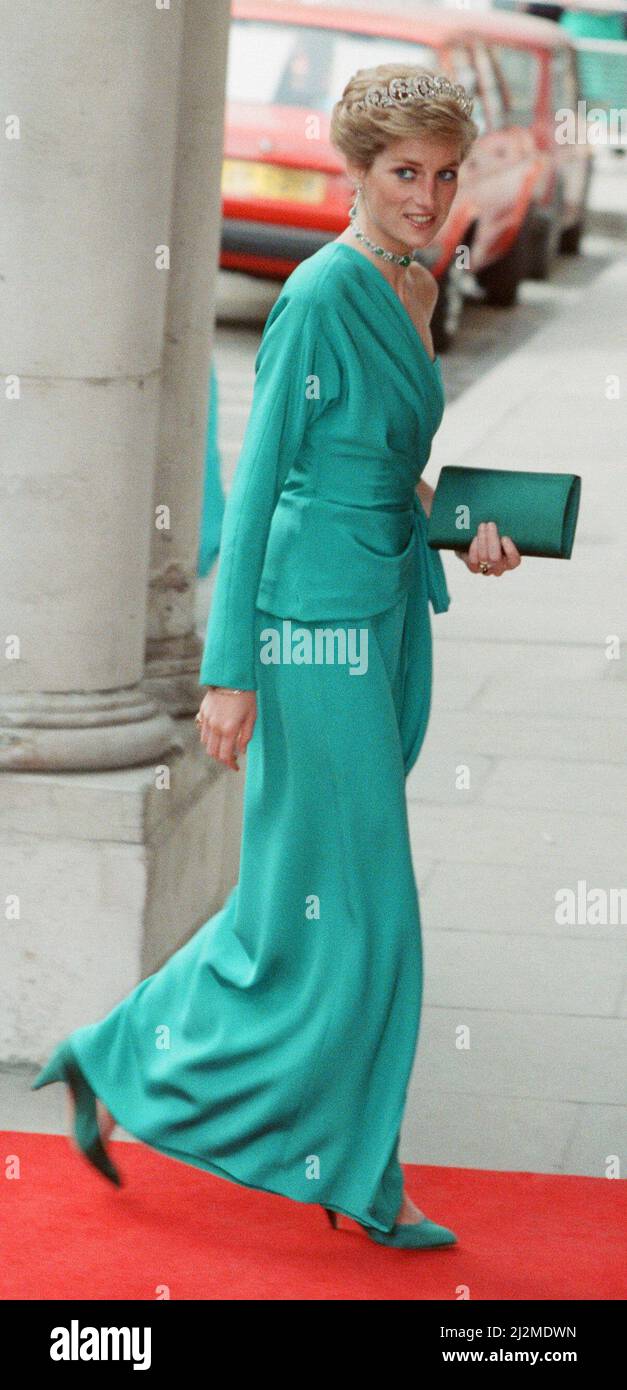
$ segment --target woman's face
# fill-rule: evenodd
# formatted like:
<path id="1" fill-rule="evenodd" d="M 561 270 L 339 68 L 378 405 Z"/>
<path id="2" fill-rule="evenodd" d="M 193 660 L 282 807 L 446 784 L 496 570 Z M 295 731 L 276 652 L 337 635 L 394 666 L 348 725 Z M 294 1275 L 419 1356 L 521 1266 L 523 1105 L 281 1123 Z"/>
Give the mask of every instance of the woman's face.
<path id="1" fill-rule="evenodd" d="M 386 245 L 396 242 L 413 250 L 425 247 L 431 242 L 445 221 L 457 190 L 457 172 L 461 163 L 460 141 L 422 135 L 418 138 L 401 138 L 390 142 L 376 158 L 367 173 L 351 163 L 346 165 L 349 176 L 362 185 L 357 214 L 357 224 L 371 239 Z"/>

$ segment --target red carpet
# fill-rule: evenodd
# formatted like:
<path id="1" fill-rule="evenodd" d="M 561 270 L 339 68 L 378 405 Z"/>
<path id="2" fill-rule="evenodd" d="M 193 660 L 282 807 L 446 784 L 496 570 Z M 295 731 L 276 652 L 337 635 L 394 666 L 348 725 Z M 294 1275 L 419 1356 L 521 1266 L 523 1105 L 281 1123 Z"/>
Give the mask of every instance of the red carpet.
<path id="1" fill-rule="evenodd" d="M 0 1299 L 62 1299 L 201 1300 L 457 1300 L 465 1294 L 475 1300 L 624 1300 L 627 1296 L 627 1190 L 623 1180 L 404 1165 L 410 1193 L 427 1214 L 456 1231 L 460 1245 L 437 1251 L 404 1252 L 386 1249 L 371 1242 L 355 1223 L 341 1217 L 343 1229 L 333 1232 L 321 1208 L 246 1189 L 159 1154 L 143 1145 L 113 1140 L 110 1149 L 126 1185 L 116 1190 L 80 1157 L 64 1136 L 0 1132 L 3 1171 Z M 10 1177 L 18 1158 L 20 1176 Z"/>

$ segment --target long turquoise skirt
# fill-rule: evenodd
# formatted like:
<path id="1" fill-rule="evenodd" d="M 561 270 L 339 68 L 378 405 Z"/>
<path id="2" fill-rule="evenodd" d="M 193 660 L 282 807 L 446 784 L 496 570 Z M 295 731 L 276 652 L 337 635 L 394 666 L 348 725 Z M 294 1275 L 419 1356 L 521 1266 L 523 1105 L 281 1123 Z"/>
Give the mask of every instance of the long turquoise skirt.
<path id="1" fill-rule="evenodd" d="M 247 754 L 239 880 L 222 907 L 157 971 L 140 983 L 103 1020 L 75 1030 L 70 1038 L 86 1077 L 121 1126 L 157 1151 L 233 1181 L 307 1203 L 320 1203 L 384 1231 L 392 1228 L 402 1199 L 403 1181 L 398 1155 L 399 1134 L 418 1035 L 423 981 L 419 904 L 410 851 L 404 781 L 420 750 L 428 719 L 432 680 L 431 629 L 424 570 L 422 581 L 388 610 L 366 619 L 329 620 L 328 628 L 343 631 L 366 668 L 358 675 L 340 661 L 286 662 L 259 665 L 258 716 Z M 303 632 L 314 640 L 325 623 L 292 620 L 292 655 Z M 282 619 L 256 609 L 258 650 L 266 628 L 284 632 Z"/>

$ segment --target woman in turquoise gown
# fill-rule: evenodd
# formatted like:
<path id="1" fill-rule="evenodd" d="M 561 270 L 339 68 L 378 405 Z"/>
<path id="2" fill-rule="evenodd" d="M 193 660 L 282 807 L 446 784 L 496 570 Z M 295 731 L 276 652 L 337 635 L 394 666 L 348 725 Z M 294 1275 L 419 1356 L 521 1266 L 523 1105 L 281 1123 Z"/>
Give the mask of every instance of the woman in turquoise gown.
<path id="1" fill-rule="evenodd" d="M 299 265 L 286 281 L 268 317 L 258 352 L 253 403 L 223 522 L 217 575 L 199 681 L 209 687 L 198 716 L 207 752 L 234 768 L 238 752 L 247 751 L 239 880 L 222 906 L 159 970 L 145 979 L 102 1020 L 75 1030 L 68 1039 L 79 1073 L 121 1126 L 157 1150 L 225 1178 L 353 1217 L 383 1244 L 453 1244 L 456 1235 L 430 1221 L 396 1223 L 404 1200 L 398 1138 L 418 1034 L 423 985 L 420 909 L 410 850 L 405 781 L 423 745 L 432 695 L 431 613 L 444 613 L 450 602 L 442 560 L 426 543 L 426 513 L 417 491 L 445 405 L 440 363 L 376 257 L 362 249 L 374 232 L 398 263 L 405 252 L 427 244 L 448 212 L 455 189 L 438 173 L 470 145 L 476 128 L 451 97 L 439 100 L 440 122 L 425 138 L 420 112 L 437 104 L 417 97 L 411 109 L 395 108 L 386 141 L 379 138 L 389 112 L 377 112 L 379 152 L 361 174 L 365 207 L 351 228 Z M 341 132 L 370 83 L 409 71 L 388 64 L 352 79 L 338 107 L 334 128 L 339 148 L 353 149 Z M 387 165 L 399 150 L 425 162 L 419 190 L 390 179 Z M 466 563 L 475 571 L 488 563 L 488 540 L 474 538 Z M 517 563 L 503 551 L 490 540 L 492 573 Z M 427 228 L 400 219 L 429 205 L 435 220 Z M 34 1085 L 55 1078 L 45 1069 Z"/>

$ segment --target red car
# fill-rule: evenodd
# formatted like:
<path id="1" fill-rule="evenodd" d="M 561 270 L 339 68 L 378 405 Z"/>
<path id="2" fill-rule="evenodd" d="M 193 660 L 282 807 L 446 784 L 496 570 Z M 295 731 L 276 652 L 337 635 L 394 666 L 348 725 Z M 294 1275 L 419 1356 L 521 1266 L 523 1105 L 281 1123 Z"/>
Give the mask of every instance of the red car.
<path id="1" fill-rule="evenodd" d="M 563 108 L 577 114 L 577 102 L 584 98 L 576 48 L 565 29 L 547 19 L 511 13 L 498 9 L 473 15 L 473 29 L 489 49 L 503 89 L 510 120 L 531 128 L 538 149 L 547 153 L 550 161 L 547 180 L 542 198 L 536 212 L 536 236 L 529 269 L 534 278 L 545 278 L 557 250 L 572 255 L 578 253 L 585 220 L 589 185 L 595 149 L 588 143 L 559 143 L 555 137 L 555 113 Z"/>
<path id="2" fill-rule="evenodd" d="M 350 75 L 358 68 L 403 59 L 449 75 L 474 94 L 473 116 L 482 131 L 460 171 L 457 197 L 435 243 L 418 254 L 439 281 L 441 291 L 431 325 L 437 351 L 446 350 L 455 334 L 463 302 L 462 276 L 454 257 L 459 247 L 469 247 L 468 268 L 483 286 L 489 303 L 513 304 L 519 282 L 527 273 L 554 175 L 554 150 L 541 147 L 534 124 L 519 118 L 508 97 L 507 83 L 487 43 L 489 17 L 450 11 L 422 11 L 408 17 L 289 3 L 279 0 L 233 0 L 228 66 L 221 267 L 283 279 L 303 260 L 347 225 L 352 189 L 340 158 L 328 141 L 330 112 Z M 541 26 L 545 22 L 495 13 L 495 42 L 507 26 Z"/>

